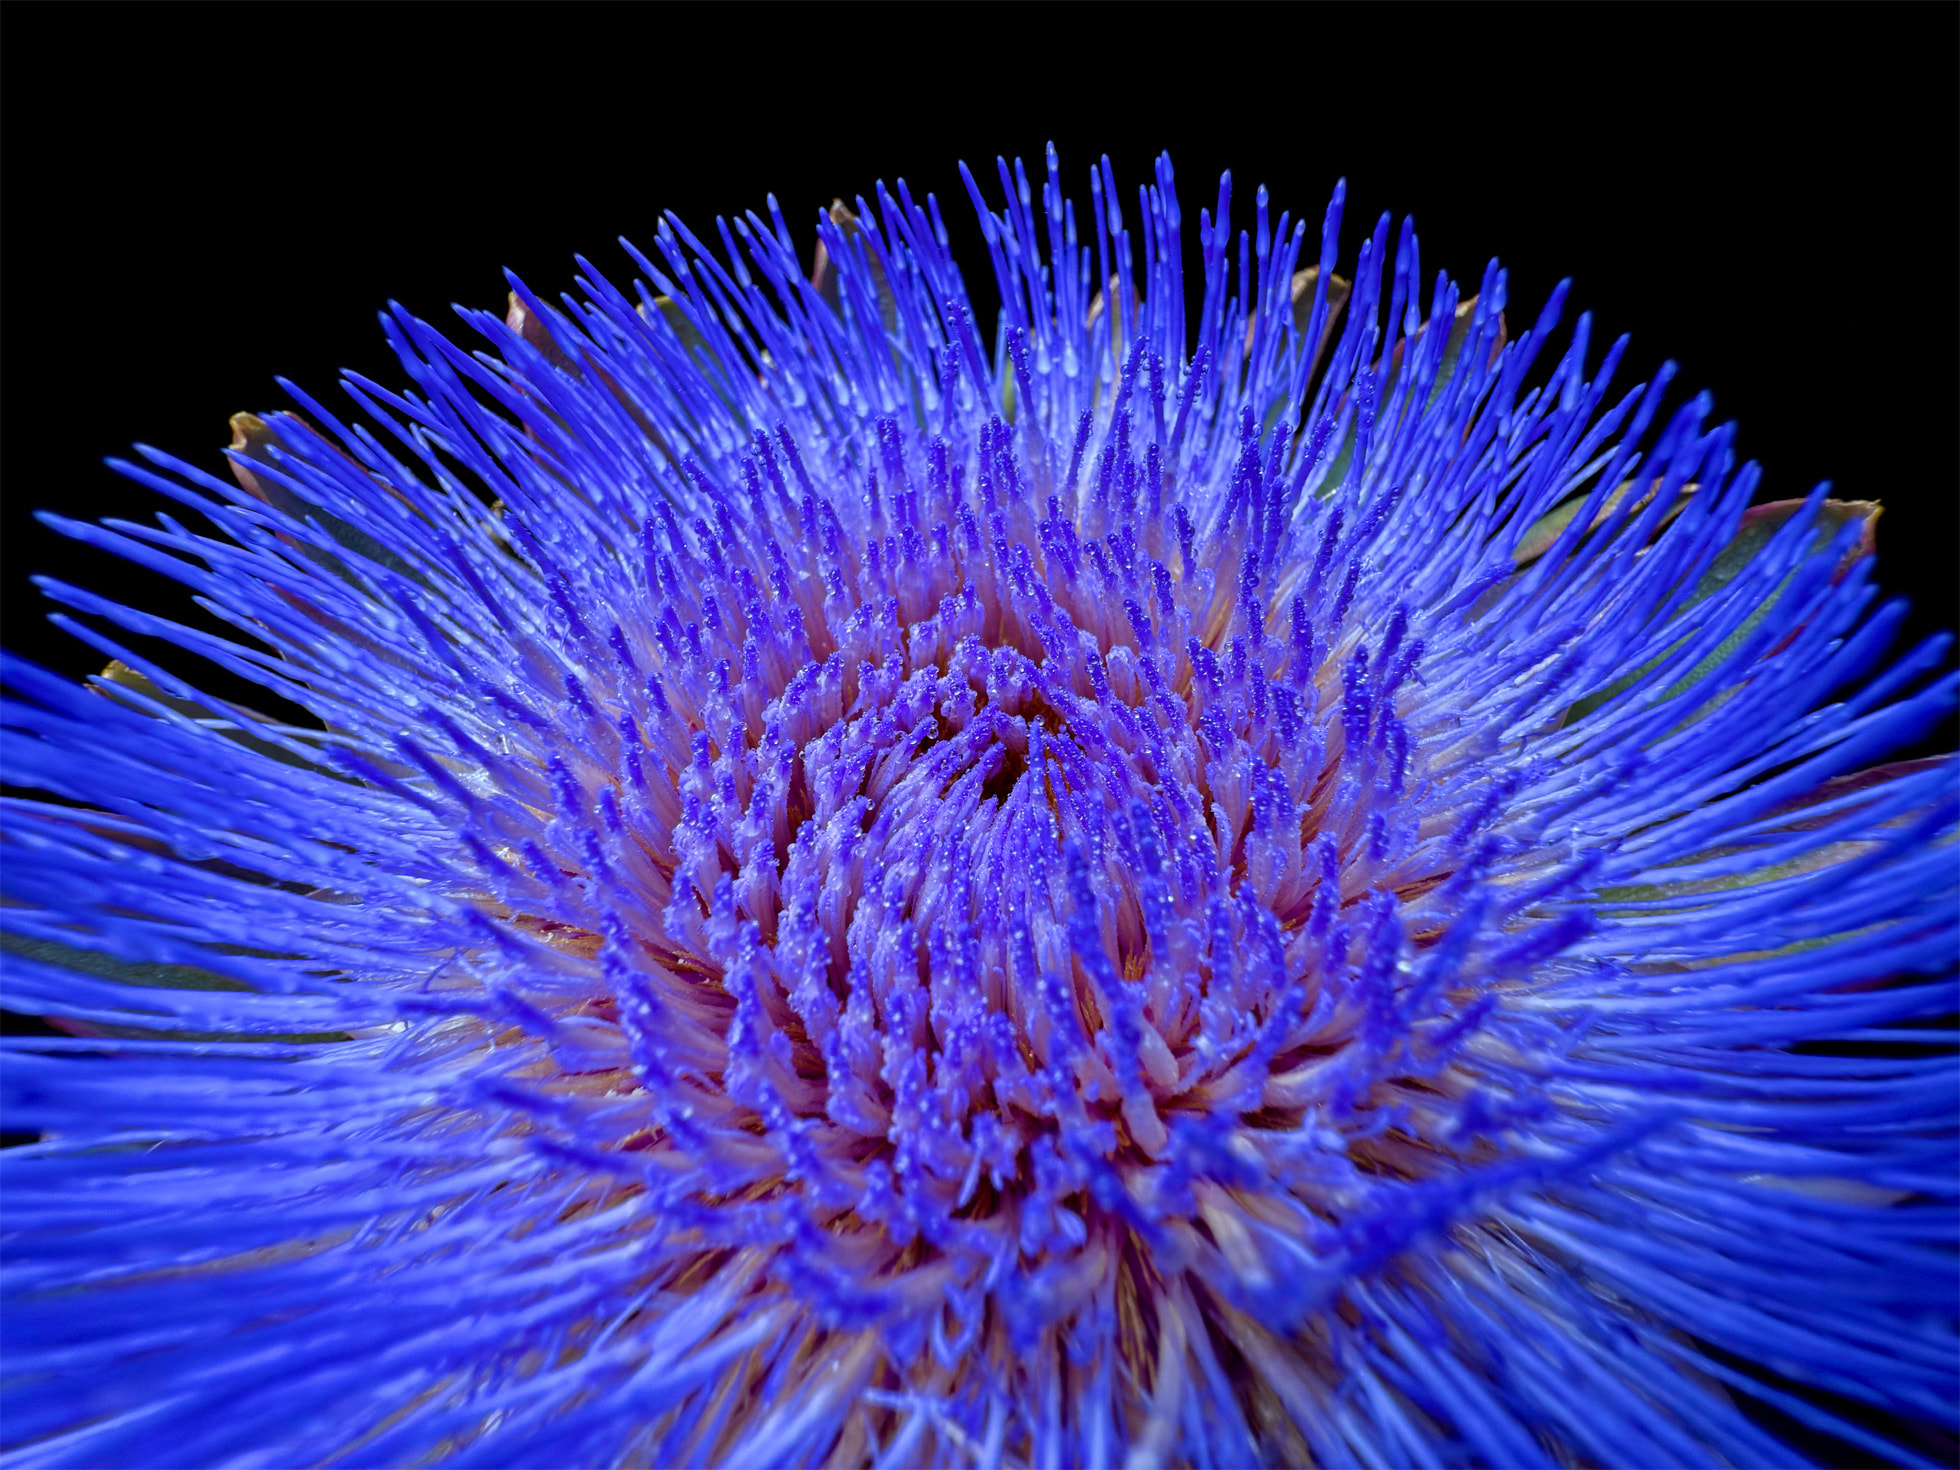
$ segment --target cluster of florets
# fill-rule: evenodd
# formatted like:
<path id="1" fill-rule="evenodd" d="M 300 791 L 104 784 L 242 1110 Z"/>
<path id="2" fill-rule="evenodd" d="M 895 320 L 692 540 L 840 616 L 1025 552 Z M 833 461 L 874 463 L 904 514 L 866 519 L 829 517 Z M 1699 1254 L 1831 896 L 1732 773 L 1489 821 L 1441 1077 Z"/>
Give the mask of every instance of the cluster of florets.
<path id="1" fill-rule="evenodd" d="M 1811 501 L 1748 511 L 1756 477 L 1691 403 L 1646 446 L 1666 380 L 1606 402 L 1622 343 L 1587 377 L 1588 327 L 1527 387 L 1564 297 L 1508 344 L 1496 269 L 1471 301 L 1439 277 L 1424 313 L 1415 235 L 1377 226 L 1350 284 L 1334 274 L 1338 193 L 1310 268 L 1286 217 L 1231 239 L 1227 191 L 1199 225 L 1205 305 L 1187 335 L 1170 168 L 1142 196 L 1141 270 L 1105 165 L 1095 174 L 1095 251 L 1079 240 L 1051 158 L 1040 221 L 1018 170 L 998 216 L 975 194 L 1005 305 L 986 358 L 936 211 L 890 195 L 825 217 L 816 279 L 804 280 L 780 217 L 724 225 L 725 262 L 670 221 L 634 301 L 585 267 L 587 300 L 465 315 L 496 350 L 472 356 L 403 314 L 388 326 L 418 392 L 349 384 L 394 445 L 323 410 L 238 422 L 235 489 L 182 464 L 133 472 L 221 529 L 68 527 L 183 578 L 259 645 L 233 644 L 58 586 L 70 607 L 177 641 L 305 706 L 325 729 L 294 728 L 203 696 L 91 626 L 73 625 L 122 661 L 94 694 L 16 668 L 36 742 L 9 751 L 10 774 L 101 811 L 16 805 L 13 1005 L 60 1017 L 115 1067 L 18 1054 L 8 1065 L 49 1135 L 20 1165 L 40 1186 L 16 1300 L 40 1383 L 84 1360 L 123 1377 L 27 1412 L 59 1457 L 126 1450 L 144 1397 L 234 1390 L 267 1363 L 303 1415 L 186 1427 L 184 1454 L 220 1461 L 272 1434 L 293 1460 L 607 1463 L 1301 1461 L 1760 1459 L 1776 1446 L 1705 1382 L 1737 1371 L 1672 1328 L 1815 1382 L 1867 1371 L 1870 1397 L 1931 1416 L 1951 1345 L 1916 1306 L 1942 1271 L 1916 1216 L 1870 1207 L 1927 1185 L 1941 1109 L 1928 1065 L 1794 1054 L 1950 1006 L 1950 985 L 1871 983 L 1950 962 L 1948 769 L 1825 783 L 1938 714 L 1953 684 L 1888 703 L 1936 650 L 1835 706 L 1820 700 L 1873 666 L 1897 612 L 1866 622 L 1870 508 Z M 59 1170 L 120 1182 L 83 1204 Z"/>

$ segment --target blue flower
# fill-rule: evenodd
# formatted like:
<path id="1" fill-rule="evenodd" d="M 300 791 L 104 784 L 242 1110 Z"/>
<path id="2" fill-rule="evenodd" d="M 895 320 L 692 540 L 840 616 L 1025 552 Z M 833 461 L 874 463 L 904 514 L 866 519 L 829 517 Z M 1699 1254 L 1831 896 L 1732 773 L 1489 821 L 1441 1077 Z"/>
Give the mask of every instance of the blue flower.
<path id="1" fill-rule="evenodd" d="M 1318 237 L 1267 205 L 1235 236 L 1228 179 L 1188 243 L 1167 158 L 1125 216 L 1106 160 L 1079 216 L 1050 154 L 1044 185 L 1002 164 L 998 211 L 967 176 L 1003 304 L 991 335 L 977 319 L 936 202 L 885 191 L 822 217 L 816 276 L 805 280 L 780 213 L 719 223 L 719 251 L 668 218 L 626 292 L 581 261 L 583 298 L 461 314 L 486 350 L 466 350 L 398 310 L 384 321 L 412 388 L 349 377 L 354 425 L 289 387 L 304 413 L 234 420 L 233 485 L 156 452 L 123 470 L 204 519 L 60 527 L 179 579 L 238 634 L 229 640 L 51 582 L 71 630 L 117 661 L 86 690 L 10 662 L 6 780 L 48 796 L 7 802 L 4 1004 L 61 1029 L 5 1042 L 6 1119 L 40 1137 L 4 1159 L 6 1436 L 14 1465 L 1779 1464 L 1795 1458 L 1737 1404 L 1743 1394 L 1878 1456 L 1911 1456 L 1817 1402 L 1860 1400 L 1896 1426 L 1952 1419 L 1954 1266 L 1955 765 L 1868 767 L 1954 703 L 1942 640 L 1884 664 L 1900 607 L 1873 605 L 1870 504 L 1766 504 L 1704 397 L 1664 411 L 1667 377 L 1616 395 L 1586 319 L 1554 350 L 1566 288 L 1513 340 L 1495 264 L 1472 295 L 1422 276 L 1414 231 L 1383 218 L 1341 278 L 1338 190 Z M 290 724 L 196 689 L 124 637 L 169 641 L 313 716 Z"/>

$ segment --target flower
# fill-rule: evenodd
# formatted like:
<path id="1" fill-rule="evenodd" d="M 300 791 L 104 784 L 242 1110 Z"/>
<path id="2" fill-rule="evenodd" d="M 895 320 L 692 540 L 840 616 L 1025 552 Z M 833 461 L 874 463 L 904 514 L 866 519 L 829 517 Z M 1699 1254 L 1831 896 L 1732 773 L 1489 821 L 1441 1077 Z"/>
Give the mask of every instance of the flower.
<path id="1" fill-rule="evenodd" d="M 1791 1457 L 1735 1400 L 1742 1393 L 1876 1454 L 1907 1454 L 1812 1401 L 1819 1389 L 1907 1421 L 1951 1418 L 1954 1066 L 1936 1019 L 1955 1011 L 1955 766 L 1862 767 L 1933 724 L 1955 698 L 1940 642 L 1882 666 L 1898 607 L 1870 616 L 1873 506 L 1811 498 L 1763 507 L 1704 396 L 1663 414 L 1666 380 L 1609 394 L 1623 339 L 1589 370 L 1590 321 L 1543 367 L 1567 290 L 1507 341 L 1504 274 L 1423 292 L 1415 233 L 1383 218 L 1342 280 L 1337 190 L 1318 240 L 1267 206 L 1233 239 L 1228 179 L 1196 228 L 1203 305 L 1186 319 L 1183 222 L 1165 158 L 1128 233 L 1106 159 L 1078 218 L 1050 150 L 1044 187 L 1003 164 L 998 212 L 967 175 L 1003 303 L 989 351 L 934 201 L 886 191 L 822 217 L 815 279 L 805 280 L 780 213 L 719 223 L 721 254 L 668 218 L 629 295 L 582 261 L 584 298 L 461 314 L 492 350 L 468 352 L 398 310 L 384 320 L 413 389 L 348 379 L 370 429 L 289 388 L 305 414 L 234 420 L 233 486 L 160 453 L 124 470 L 210 522 L 60 526 L 182 580 L 239 633 L 229 640 L 51 582 L 75 632 L 118 661 L 88 690 L 11 663 L 7 780 L 52 796 L 8 803 L 6 1004 L 66 1033 L 6 1042 L 7 1117 L 43 1137 L 5 1154 L 7 1437 L 25 1464 L 1771 1464 Z M 311 713 L 299 726 L 200 691 L 104 629 L 165 639 Z"/>

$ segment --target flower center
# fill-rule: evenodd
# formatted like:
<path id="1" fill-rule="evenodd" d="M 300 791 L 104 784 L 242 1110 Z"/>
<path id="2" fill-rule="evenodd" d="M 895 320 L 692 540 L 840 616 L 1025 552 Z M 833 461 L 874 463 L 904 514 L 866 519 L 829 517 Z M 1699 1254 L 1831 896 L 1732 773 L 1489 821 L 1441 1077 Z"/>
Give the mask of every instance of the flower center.
<path id="1" fill-rule="evenodd" d="M 1255 551 L 1233 537 L 1239 577 L 1193 562 L 1183 515 L 1094 506 L 1077 522 L 1021 496 L 983 537 L 962 504 L 927 537 L 914 496 L 900 499 L 894 533 L 851 552 L 836 535 L 814 537 L 801 567 L 772 545 L 774 598 L 724 563 L 700 586 L 655 569 L 668 602 L 565 684 L 589 762 L 553 761 L 559 817 L 529 862 L 583 940 L 555 940 L 597 957 L 612 997 L 585 1012 L 624 1039 L 606 1083 L 662 1229 L 696 1232 L 704 1249 L 774 1246 L 776 1275 L 831 1314 L 890 1309 L 925 1278 L 974 1330 L 991 1282 L 1093 1253 L 1101 1266 L 1144 1238 L 1157 1265 L 1210 1257 L 1271 1284 L 1252 1236 L 1278 1230 L 1306 1249 L 1357 1172 L 1423 1173 L 1422 1151 L 1388 1139 L 1387 1122 L 1409 1118 L 1463 1036 L 1443 1030 L 1455 982 L 1409 991 L 1408 960 L 1448 925 L 1420 914 L 1476 827 L 1428 831 L 1409 805 L 1410 743 L 1397 700 L 1422 651 L 1397 612 L 1372 655 L 1349 620 L 1337 516 L 1320 533 L 1321 556 L 1291 574 L 1292 626 L 1284 639 L 1267 630 Z M 1051 1319 L 1059 1299 L 1021 1289 L 1003 1309 L 1031 1331 Z M 1183 522 L 1183 576 L 1168 568 Z"/>

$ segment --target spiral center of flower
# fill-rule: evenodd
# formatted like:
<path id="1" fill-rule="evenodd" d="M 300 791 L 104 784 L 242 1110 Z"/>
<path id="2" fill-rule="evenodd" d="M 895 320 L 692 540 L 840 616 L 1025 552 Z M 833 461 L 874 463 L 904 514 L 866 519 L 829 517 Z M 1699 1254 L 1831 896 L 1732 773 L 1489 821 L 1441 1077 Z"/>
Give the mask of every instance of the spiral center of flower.
<path id="1" fill-rule="evenodd" d="M 652 596 L 599 635 L 561 592 L 574 659 L 564 699 L 585 730 L 550 766 L 557 813 L 545 845 L 524 843 L 531 893 L 508 907 L 537 913 L 541 888 L 602 968 L 614 999 L 590 1015 L 620 1026 L 630 1152 L 654 1155 L 647 1177 L 662 1220 L 725 1246 L 768 1239 L 783 1248 L 775 1270 L 825 1299 L 932 1268 L 975 1291 L 1019 1258 L 1054 1260 L 1099 1238 L 1113 1252 L 1131 1232 L 1235 1257 L 1257 1223 L 1221 1181 L 1337 1194 L 1380 1099 L 1355 1059 L 1390 1045 L 1386 1010 L 1409 938 L 1399 909 L 1458 865 L 1457 845 L 1403 812 L 1410 750 L 1396 695 L 1422 653 L 1396 612 L 1372 656 L 1348 616 L 1364 534 L 1343 538 L 1338 514 L 1317 530 L 1318 558 L 1292 557 L 1274 596 L 1259 591 L 1280 560 L 1260 515 L 1212 529 L 1202 553 L 1166 474 L 1107 454 L 1098 492 L 1072 515 L 1028 483 L 1006 427 L 982 435 L 980 506 L 971 505 L 938 442 L 925 446 L 925 490 L 867 496 L 875 532 L 855 544 L 814 491 L 799 507 L 809 535 L 797 551 L 668 524 L 664 551 L 649 533 Z M 785 489 L 774 443 L 758 435 L 748 480 Z M 893 426 L 883 434 L 888 477 L 905 487 L 909 452 Z"/>

